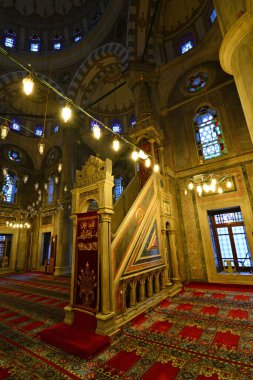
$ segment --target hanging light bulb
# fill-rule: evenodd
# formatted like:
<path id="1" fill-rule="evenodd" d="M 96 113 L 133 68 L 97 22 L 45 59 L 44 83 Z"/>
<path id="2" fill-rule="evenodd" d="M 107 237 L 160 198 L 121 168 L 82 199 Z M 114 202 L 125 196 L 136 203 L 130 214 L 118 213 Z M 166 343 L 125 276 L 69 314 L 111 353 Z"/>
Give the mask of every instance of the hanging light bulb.
<path id="1" fill-rule="evenodd" d="M 6 123 L 0 126 L 1 132 L 1 139 L 3 139 L 3 140 L 7 137 L 9 130 L 9 128 L 7 124 Z"/>
<path id="2" fill-rule="evenodd" d="M 59 182 L 59 178 L 60 177 L 56 176 L 54 177 L 55 183 L 56 184 L 60 183 Z"/>
<path id="3" fill-rule="evenodd" d="M 146 160 L 148 157 L 148 155 L 142 150 L 140 150 L 138 154 L 141 159 Z"/>
<path id="4" fill-rule="evenodd" d="M 66 191 L 68 190 L 66 184 L 64 187 L 64 192 L 68 192 Z"/>
<path id="5" fill-rule="evenodd" d="M 145 163 L 145 165 L 148 169 L 151 165 L 151 161 L 150 158 L 146 158 Z"/>
<path id="6" fill-rule="evenodd" d="M 42 192 L 39 188 L 38 193 L 40 196 Z"/>
<path id="7" fill-rule="evenodd" d="M 118 151 L 120 146 L 119 141 L 119 140 L 115 138 L 113 141 L 113 147 L 114 151 Z"/>
<path id="8" fill-rule="evenodd" d="M 36 201 L 37 206 L 39 202 L 40 200 L 41 202 L 42 197 L 40 194 L 38 197 L 38 203 Z"/>
<path id="9" fill-rule="evenodd" d="M 209 185 L 206 183 L 204 183 L 203 188 L 203 189 L 207 194 L 210 190 L 210 185 Z"/>
<path id="10" fill-rule="evenodd" d="M 36 191 L 37 190 L 38 190 L 39 185 L 37 181 L 34 186 Z"/>
<path id="11" fill-rule="evenodd" d="M 212 185 L 216 185 L 217 183 L 217 181 L 214 177 L 211 182 Z"/>
<path id="12" fill-rule="evenodd" d="M 44 189 L 47 190 L 48 188 L 48 184 L 46 182 L 44 185 Z"/>
<path id="13" fill-rule="evenodd" d="M 72 113 L 71 109 L 67 104 L 62 110 L 62 117 L 65 123 L 66 122 L 71 118 L 71 113 Z"/>
<path id="14" fill-rule="evenodd" d="M 220 195 L 221 193 L 222 195 L 223 191 L 222 187 L 218 187 L 218 189 L 217 190 Z"/>
<path id="15" fill-rule="evenodd" d="M 202 190 L 203 192 L 202 188 L 201 184 L 200 186 L 199 184 L 196 189 L 200 197 L 202 194 Z"/>
<path id="16" fill-rule="evenodd" d="M 193 190 L 194 186 L 193 182 L 189 182 L 188 187 L 189 190 Z"/>
<path id="17" fill-rule="evenodd" d="M 45 145 L 42 140 L 41 140 L 38 145 L 38 149 L 40 154 L 43 155 L 44 151 Z"/>
<path id="18" fill-rule="evenodd" d="M 139 155 L 137 151 L 135 149 L 132 153 L 132 159 L 135 161 L 137 161 L 139 157 Z"/>
<path id="19" fill-rule="evenodd" d="M 230 178 L 226 183 L 226 187 L 229 189 L 233 188 L 232 187 L 232 182 Z"/>
<path id="20" fill-rule="evenodd" d="M 93 132 L 94 136 L 98 141 L 101 135 L 101 131 L 100 128 L 98 124 L 94 124 L 93 128 Z"/>
<path id="21" fill-rule="evenodd" d="M 25 185 L 26 184 L 28 180 L 28 176 L 26 173 L 23 177 L 23 181 Z"/>
<path id="22" fill-rule="evenodd" d="M 57 169 L 59 173 L 62 171 L 63 165 L 61 162 L 59 164 L 58 162 Z"/>
<path id="23" fill-rule="evenodd" d="M 23 85 L 23 89 L 26 95 L 30 95 L 32 93 L 34 85 L 34 82 L 31 76 L 32 75 L 28 75 L 27 77 L 22 80 Z"/>
<path id="24" fill-rule="evenodd" d="M 188 194 L 187 189 L 184 190 L 184 191 L 185 196 L 186 195 Z"/>
<path id="25" fill-rule="evenodd" d="M 157 172 L 155 173 L 159 172 L 159 165 L 157 164 L 155 164 L 153 170 L 154 168 L 154 172 Z"/>
<path id="26" fill-rule="evenodd" d="M 7 173 L 7 168 L 3 168 L 2 172 L 3 170 L 3 176 L 5 177 L 6 176 L 8 172 Z"/>

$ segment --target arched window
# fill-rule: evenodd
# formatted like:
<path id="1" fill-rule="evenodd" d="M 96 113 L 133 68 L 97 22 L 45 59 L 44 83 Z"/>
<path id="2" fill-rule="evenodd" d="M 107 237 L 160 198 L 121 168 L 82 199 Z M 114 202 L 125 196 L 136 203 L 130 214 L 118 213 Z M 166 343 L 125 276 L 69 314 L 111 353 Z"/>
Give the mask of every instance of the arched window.
<path id="1" fill-rule="evenodd" d="M 118 134 L 122 133 L 122 126 L 121 122 L 117 119 L 116 119 L 112 121 L 111 124 L 111 128 L 114 133 L 120 133 Z"/>
<path id="2" fill-rule="evenodd" d="M 120 176 L 119 176 L 114 179 L 114 197 L 116 202 L 118 198 L 119 198 L 123 191 L 122 181 L 122 177 Z"/>
<path id="3" fill-rule="evenodd" d="M 5 31 L 4 40 L 4 46 L 10 48 L 14 48 L 16 44 L 16 33 L 9 29 Z"/>
<path id="4" fill-rule="evenodd" d="M 55 133 L 59 132 L 59 125 L 58 124 L 54 126 L 53 131 Z"/>
<path id="5" fill-rule="evenodd" d="M 183 54 L 190 50 L 196 45 L 195 42 L 194 37 L 192 33 L 189 33 L 183 37 L 180 42 L 179 47 L 179 54 Z"/>
<path id="6" fill-rule="evenodd" d="M 210 18 L 211 25 L 212 24 L 213 24 L 217 16 L 215 7 L 211 12 L 210 15 L 209 19 Z"/>
<path id="7" fill-rule="evenodd" d="M 54 192 L 54 176 L 51 176 L 48 181 L 48 185 L 47 192 L 48 192 L 47 199 L 47 203 L 51 203 L 53 202 Z"/>
<path id="8" fill-rule="evenodd" d="M 199 158 L 205 160 L 220 156 L 226 153 L 226 149 L 223 136 L 222 130 L 217 112 L 216 110 L 209 107 L 209 106 L 205 106 L 200 108 L 195 116 L 194 120 L 195 134 L 196 141 Z"/>
<path id="9" fill-rule="evenodd" d="M 80 28 L 76 28 L 73 33 L 74 42 L 76 43 L 77 42 L 81 40 L 82 38 L 82 30 Z"/>
<path id="10" fill-rule="evenodd" d="M 16 132 L 20 132 L 21 130 L 21 126 L 20 122 L 16 119 L 12 119 L 12 121 L 10 125 L 11 129 Z"/>
<path id="11" fill-rule="evenodd" d="M 14 173 L 10 172 L 11 173 L 7 173 L 4 177 L 4 183 L 2 187 L 2 192 L 4 195 L 4 201 L 8 203 L 14 203 L 17 189 L 17 178 Z"/>
<path id="12" fill-rule="evenodd" d="M 33 52 L 39 52 L 40 50 L 40 38 L 39 36 L 35 34 L 36 35 L 31 36 L 30 39 L 30 51 Z"/>
<path id="13" fill-rule="evenodd" d="M 56 50 L 61 50 L 63 45 L 63 39 L 61 35 L 57 34 L 56 34 L 53 39 L 53 49 Z"/>
<path id="14" fill-rule="evenodd" d="M 136 119 L 134 113 L 132 116 L 131 114 L 130 121 L 130 125 L 132 128 L 136 126 Z"/>
<path id="15" fill-rule="evenodd" d="M 40 125 L 39 125 L 35 127 L 34 132 L 37 137 L 42 137 L 43 133 L 43 127 Z"/>

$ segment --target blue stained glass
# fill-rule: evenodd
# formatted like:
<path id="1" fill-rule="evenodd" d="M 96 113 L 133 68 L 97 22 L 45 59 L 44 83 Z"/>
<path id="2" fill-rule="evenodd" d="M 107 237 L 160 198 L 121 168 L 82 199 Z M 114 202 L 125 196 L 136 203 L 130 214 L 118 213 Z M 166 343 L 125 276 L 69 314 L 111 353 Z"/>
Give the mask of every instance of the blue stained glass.
<path id="1" fill-rule="evenodd" d="M 122 126 L 121 122 L 117 119 L 115 121 L 114 119 L 111 123 L 111 128 L 114 133 L 121 133 L 122 131 Z"/>
<path id="2" fill-rule="evenodd" d="M 20 162 L 21 160 L 21 155 L 19 151 L 13 150 L 12 149 L 8 151 L 8 156 L 11 161 Z"/>
<path id="3" fill-rule="evenodd" d="M 36 35 L 35 35 L 30 38 L 30 51 L 33 52 L 39 52 L 40 48 L 40 38 Z"/>
<path id="4" fill-rule="evenodd" d="M 15 47 L 16 39 L 16 35 L 12 30 L 8 30 L 5 32 L 4 45 L 6 47 L 11 48 Z"/>
<path id="5" fill-rule="evenodd" d="M 217 116 L 216 111 L 206 107 L 200 109 L 195 118 L 195 128 L 197 147 L 200 158 L 208 159 L 220 156 L 226 152 L 225 144 L 219 122 L 217 120 Z"/>
<path id="6" fill-rule="evenodd" d="M 215 10 L 214 8 L 210 15 L 211 24 L 212 23 L 215 21 L 215 20 L 217 16 L 216 12 L 216 8 Z"/>
<path id="7" fill-rule="evenodd" d="M 40 126 L 39 126 L 35 128 L 34 132 L 36 136 L 41 137 L 43 134 L 43 128 Z"/>
<path id="8" fill-rule="evenodd" d="M 194 47 L 193 42 L 192 40 L 189 40 L 187 41 L 180 46 L 181 54 L 184 54 L 185 53 Z"/>
<path id="9" fill-rule="evenodd" d="M 81 40 L 82 38 L 82 30 L 79 28 L 77 28 L 73 33 L 74 42 L 77 42 Z"/>
<path id="10" fill-rule="evenodd" d="M 130 119 L 130 124 L 132 128 L 136 126 L 136 120 L 135 115 L 132 115 Z"/>
<path id="11" fill-rule="evenodd" d="M 21 126 L 17 120 L 13 119 L 12 123 L 11 124 L 11 129 L 17 132 L 20 132 L 21 130 Z"/>

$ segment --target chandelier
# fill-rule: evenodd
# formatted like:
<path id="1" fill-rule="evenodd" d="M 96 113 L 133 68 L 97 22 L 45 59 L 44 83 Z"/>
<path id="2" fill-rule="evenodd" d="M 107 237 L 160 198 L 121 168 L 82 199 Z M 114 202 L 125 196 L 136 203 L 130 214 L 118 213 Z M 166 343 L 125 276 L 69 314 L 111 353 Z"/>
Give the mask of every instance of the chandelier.
<path id="1" fill-rule="evenodd" d="M 221 194 L 225 192 L 232 191 L 235 189 L 235 185 L 233 176 L 225 174 L 223 175 L 218 175 L 211 173 L 213 174 L 199 174 L 194 176 L 186 181 L 184 193 L 187 195 L 189 191 L 195 190 L 199 196 L 205 195 L 216 194 Z"/>

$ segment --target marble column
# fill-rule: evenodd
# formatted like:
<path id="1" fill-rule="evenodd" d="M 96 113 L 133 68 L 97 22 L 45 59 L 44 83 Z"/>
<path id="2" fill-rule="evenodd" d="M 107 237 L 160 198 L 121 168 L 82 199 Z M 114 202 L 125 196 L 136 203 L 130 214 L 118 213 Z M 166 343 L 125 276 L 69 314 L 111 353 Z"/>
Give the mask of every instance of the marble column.
<path id="1" fill-rule="evenodd" d="M 145 300 L 145 279 L 143 278 L 142 277 L 139 281 L 140 285 L 139 290 L 139 301 L 142 302 Z"/>
<path id="2" fill-rule="evenodd" d="M 132 281 L 130 284 L 130 307 L 132 307 L 136 306 L 136 281 Z"/>
<path id="3" fill-rule="evenodd" d="M 169 244 L 171 256 L 172 276 L 173 285 L 174 284 L 181 284 L 181 275 L 180 275 L 178 259 L 177 254 L 176 237 L 175 230 L 169 230 Z"/>

